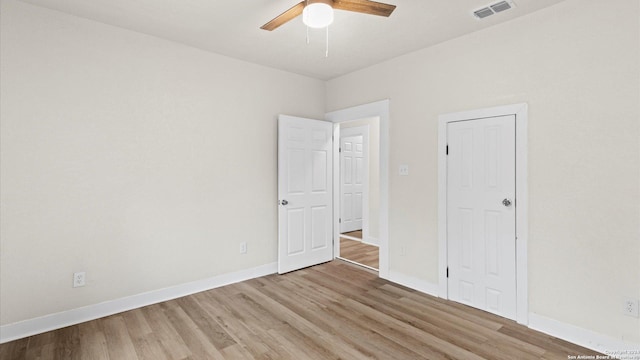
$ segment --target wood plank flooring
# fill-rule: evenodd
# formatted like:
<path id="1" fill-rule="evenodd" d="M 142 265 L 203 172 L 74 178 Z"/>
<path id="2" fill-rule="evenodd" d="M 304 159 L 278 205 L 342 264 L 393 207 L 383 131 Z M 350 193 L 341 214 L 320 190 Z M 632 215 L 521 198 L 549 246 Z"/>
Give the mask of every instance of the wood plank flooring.
<path id="1" fill-rule="evenodd" d="M 271 275 L 223 287 L 0 345 L 0 358 L 4 360 L 25 359 L 325 359 L 565 359 L 570 355 L 595 355 L 594 352 L 526 328 L 508 320 L 477 310 L 420 293 L 378 278 L 374 272 L 337 260 L 332 262 L 282 275 Z"/>
<path id="2" fill-rule="evenodd" d="M 368 266 L 374 269 L 379 269 L 379 249 L 378 247 L 362 243 L 361 241 L 357 241 L 341 237 L 340 240 L 340 257 Z"/>
<path id="3" fill-rule="evenodd" d="M 357 230 L 350 232 L 342 233 L 342 235 L 344 235 L 356 238 L 362 240 L 363 236 L 362 234 L 362 230 Z"/>

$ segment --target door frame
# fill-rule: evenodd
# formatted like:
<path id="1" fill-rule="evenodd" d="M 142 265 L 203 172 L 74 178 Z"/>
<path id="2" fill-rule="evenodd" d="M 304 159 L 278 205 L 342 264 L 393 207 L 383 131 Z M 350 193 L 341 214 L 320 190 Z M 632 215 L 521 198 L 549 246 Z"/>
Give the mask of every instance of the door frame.
<path id="1" fill-rule="evenodd" d="M 379 117 L 380 135 L 379 143 L 380 149 L 380 182 L 379 199 L 380 203 L 379 214 L 379 270 L 378 274 L 380 278 L 389 279 L 389 246 L 388 242 L 389 194 L 389 126 L 390 120 L 389 99 L 379 101 L 335 111 L 325 114 L 325 119 L 334 123 L 334 139 L 339 139 L 339 123 L 349 121 L 357 120 L 370 117 Z M 338 152 L 339 141 L 334 141 L 334 252 L 334 259 L 339 253 L 339 227 L 337 226 L 340 212 L 336 206 L 339 206 L 339 192 L 335 190 L 336 186 L 339 186 L 339 171 L 336 170 L 336 162 L 339 163 Z"/>
<path id="2" fill-rule="evenodd" d="M 439 296 L 448 300 L 448 287 L 447 270 L 448 266 L 447 211 L 447 156 L 446 152 L 447 140 L 447 126 L 449 122 L 480 119 L 508 115 L 515 115 L 516 164 L 515 168 L 516 178 L 516 194 L 515 198 L 516 208 L 516 302 L 517 309 L 516 314 L 517 323 L 528 325 L 528 261 L 527 253 L 528 231 L 528 207 L 527 166 L 528 150 L 527 139 L 528 117 L 528 103 L 523 103 L 514 104 L 453 113 L 443 114 L 438 117 L 438 233 L 439 255 Z"/>
<path id="3" fill-rule="evenodd" d="M 339 146 L 343 137 L 353 136 L 357 136 L 361 135 L 363 139 L 363 152 L 365 159 L 363 166 L 363 171 L 364 175 L 363 184 L 362 213 L 362 243 L 368 243 L 369 237 L 369 175 L 369 162 L 370 158 L 369 149 L 369 138 L 370 134 L 369 125 L 363 125 L 361 126 L 340 129 Z M 342 182 L 340 182 L 340 187 L 336 189 L 340 194 L 339 201 L 342 194 Z M 342 165 L 341 162 L 338 166 L 339 175 L 342 176 Z M 339 151 L 339 161 L 342 162 L 342 153 Z M 335 256 L 340 256 L 339 251 Z M 336 207 L 341 210 L 341 206 Z M 342 217 L 340 213 L 338 217 Z M 337 227 L 341 227 L 339 223 Z M 340 229 L 337 230 L 340 234 Z"/>

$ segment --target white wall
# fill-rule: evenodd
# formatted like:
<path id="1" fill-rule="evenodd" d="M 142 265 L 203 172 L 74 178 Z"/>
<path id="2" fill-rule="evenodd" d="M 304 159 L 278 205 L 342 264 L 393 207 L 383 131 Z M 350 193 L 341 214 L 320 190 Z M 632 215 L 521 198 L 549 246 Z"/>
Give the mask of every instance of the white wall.
<path id="1" fill-rule="evenodd" d="M 529 312 L 621 340 L 640 342 L 640 319 L 622 316 L 622 302 L 625 297 L 640 298 L 640 156 L 638 149 L 640 138 L 640 0 L 616 0 L 608 2 L 606 11 L 597 0 L 568 0 L 557 5 L 494 27 L 403 56 L 330 81 L 327 85 L 328 112 L 385 98 L 390 98 L 390 271 L 438 283 L 437 200 L 437 118 L 438 114 L 523 102 L 529 103 Z M 411 176 L 399 177 L 396 170 L 401 162 L 411 165 Z M 406 247 L 406 256 L 399 254 L 402 246 Z"/>
<path id="2" fill-rule="evenodd" d="M 342 129 L 369 125 L 369 237 L 366 241 L 379 246 L 379 232 L 380 182 L 380 126 L 378 117 L 373 117 L 340 123 L 341 130 Z"/>
<path id="3" fill-rule="evenodd" d="M 324 82 L 227 58 L 159 39 L 10 0 L 1 0 L 0 94 L 1 142 L 1 215 L 0 321 L 2 325 L 275 262 L 277 257 L 276 115 L 282 113 L 314 118 L 324 117 Z M 87 287 L 72 289 L 72 272 L 86 271 Z M 248 242 L 248 255 L 239 255 L 239 242 Z"/>

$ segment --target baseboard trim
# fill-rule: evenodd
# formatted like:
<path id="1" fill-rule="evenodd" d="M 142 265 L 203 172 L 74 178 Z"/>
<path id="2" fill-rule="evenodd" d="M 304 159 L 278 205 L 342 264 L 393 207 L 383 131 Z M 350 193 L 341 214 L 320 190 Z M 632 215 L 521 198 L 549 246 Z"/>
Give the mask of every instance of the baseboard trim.
<path id="1" fill-rule="evenodd" d="M 58 329 L 134 309 L 161 302 L 166 301 L 204 291 L 254 278 L 272 274 L 277 272 L 277 264 L 275 262 L 256 267 L 216 276 L 210 278 L 178 285 L 118 299 L 61 312 L 19 322 L 0 326 L 0 344 L 45 332 Z"/>
<path id="2" fill-rule="evenodd" d="M 361 267 L 375 272 L 378 272 L 379 270 L 370 266 L 360 263 L 357 262 L 343 257 L 337 257 L 335 258 L 345 262 Z"/>
<path id="3" fill-rule="evenodd" d="M 427 294 L 435 297 L 439 297 L 439 288 L 438 284 L 431 283 L 417 278 L 393 271 L 389 271 L 388 276 L 386 279 L 390 281 L 407 287 Z"/>
<path id="4" fill-rule="evenodd" d="M 343 238 L 355 241 L 362 242 L 364 241 L 360 238 L 359 238 L 352 236 L 348 235 L 340 234 L 340 237 Z"/>
<path id="5" fill-rule="evenodd" d="M 629 343 L 612 337 L 549 318 L 533 313 L 529 313 L 529 326 L 530 328 L 581 346 L 593 350 L 606 354 L 621 360 L 628 359 L 637 359 L 640 351 L 640 344 Z M 585 355 L 583 354 L 568 354 L 571 355 Z"/>
<path id="6" fill-rule="evenodd" d="M 377 247 L 380 247 L 378 238 L 372 237 L 363 238 L 363 239 L 348 235 L 342 234 L 341 233 L 339 237 L 347 239 L 361 242 L 361 243 Z"/>
<path id="7" fill-rule="evenodd" d="M 529 313 L 528 323 L 528 327 L 532 329 L 578 345 L 610 356 L 617 359 L 624 360 L 637 360 L 640 353 L 640 344 L 627 342 L 616 338 L 552 319 L 533 313 Z M 440 289 L 438 285 L 397 272 L 389 271 L 387 280 L 436 297 L 440 297 Z M 569 354 L 572 355 L 586 355 L 584 354 Z"/>
<path id="8" fill-rule="evenodd" d="M 363 239 L 363 241 L 362 242 L 368 245 L 371 245 L 376 247 L 380 247 L 379 240 L 378 238 L 373 237 L 369 236 L 367 239 Z"/>

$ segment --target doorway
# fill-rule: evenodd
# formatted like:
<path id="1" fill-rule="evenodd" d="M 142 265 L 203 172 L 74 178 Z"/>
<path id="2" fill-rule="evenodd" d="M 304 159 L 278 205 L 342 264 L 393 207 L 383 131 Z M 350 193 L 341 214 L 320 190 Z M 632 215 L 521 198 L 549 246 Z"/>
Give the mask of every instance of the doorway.
<path id="1" fill-rule="evenodd" d="M 442 115 L 439 117 L 438 180 L 439 272 L 440 296 L 507 317 L 525 325 L 528 321 L 527 274 L 527 104 L 517 104 Z"/>
<path id="2" fill-rule="evenodd" d="M 338 207 L 340 211 L 339 222 L 340 241 L 339 258 L 375 270 L 379 269 L 379 254 L 376 236 L 378 232 L 377 221 L 370 221 L 370 213 L 377 213 L 377 201 L 371 202 L 370 191 L 371 185 L 374 184 L 373 192 L 379 192 L 377 182 L 369 180 L 379 177 L 379 121 L 378 117 L 373 117 L 341 123 L 339 131 L 339 186 L 337 190 L 340 194 Z"/>
<path id="3" fill-rule="evenodd" d="M 378 148 L 379 161 L 373 161 L 378 167 L 378 175 L 370 175 L 371 188 L 370 193 L 371 201 L 369 219 L 371 232 L 368 236 L 368 241 L 377 243 L 379 252 L 378 274 L 382 278 L 389 278 L 388 223 L 388 202 L 389 186 L 388 182 L 389 172 L 388 162 L 389 156 L 389 99 L 335 111 L 326 114 L 326 119 L 334 123 L 334 139 L 340 139 L 340 124 L 366 118 L 377 118 L 379 127 L 378 137 L 371 131 L 371 138 L 377 137 L 379 139 Z M 341 257 L 340 240 L 340 195 L 339 191 L 334 191 L 334 257 Z M 338 189 L 340 183 L 339 154 L 339 141 L 334 141 L 334 188 Z M 367 238 L 367 227 L 364 223 L 368 217 L 363 216 L 363 240 Z M 367 207 L 365 205 L 362 212 L 366 211 Z"/>
<path id="4" fill-rule="evenodd" d="M 339 188 L 339 141 L 333 141 L 340 138 L 340 123 L 371 117 L 377 118 L 379 122 L 379 161 L 375 163 L 379 166 L 379 176 L 373 176 L 371 180 L 377 182 L 377 190 L 373 192 L 378 203 L 377 214 L 370 217 L 377 222 L 379 245 L 379 276 L 386 279 L 389 277 L 388 224 L 388 203 L 389 185 L 388 181 L 389 137 L 389 99 L 335 111 L 325 114 L 325 121 L 299 118 L 283 115 L 278 117 L 278 273 L 284 273 L 330 260 L 340 256 L 339 210 L 340 192 L 332 190 Z M 295 197 L 296 201 L 289 201 Z"/>

